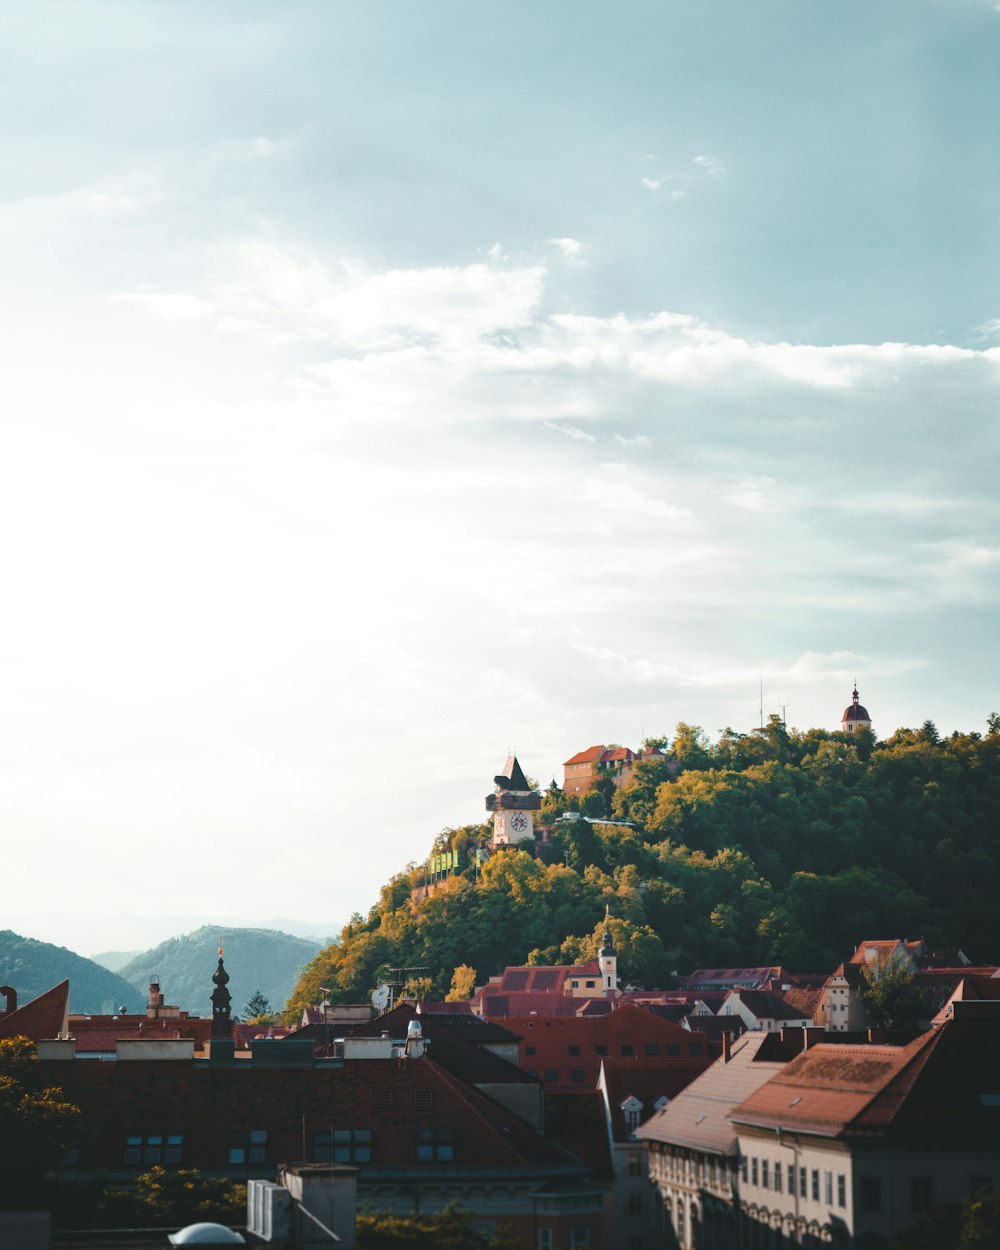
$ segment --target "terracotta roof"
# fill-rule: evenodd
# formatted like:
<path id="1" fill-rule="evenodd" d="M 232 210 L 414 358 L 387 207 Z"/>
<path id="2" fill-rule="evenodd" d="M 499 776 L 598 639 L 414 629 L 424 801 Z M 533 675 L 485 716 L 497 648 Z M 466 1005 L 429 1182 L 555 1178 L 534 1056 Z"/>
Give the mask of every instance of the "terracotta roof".
<path id="1" fill-rule="evenodd" d="M 69 980 L 64 980 L 52 988 L 15 1010 L 0 1017 L 0 1038 L 23 1036 L 33 1041 L 53 1039 L 66 1031 L 68 1018 Z"/>
<path id="2" fill-rule="evenodd" d="M 764 1033 L 751 1031 L 732 1043 L 731 1058 L 726 1063 L 721 1058 L 677 1095 L 674 1100 L 640 1127 L 637 1134 L 639 1138 L 675 1144 L 722 1154 L 729 1154 L 735 1149 L 736 1135 L 734 1126 L 727 1118 L 730 1111 L 782 1069 L 784 1060 L 779 1056 L 766 1059 L 759 1054 L 763 1048 L 773 1051 L 773 1037 Z"/>
<path id="3" fill-rule="evenodd" d="M 736 996 L 758 1020 L 770 1019 L 777 1021 L 784 1021 L 805 1019 L 812 1020 L 822 995 L 822 989 L 789 990 L 780 993 L 740 988 L 730 991 L 726 996 L 726 1001 Z"/>
<path id="4" fill-rule="evenodd" d="M 852 704 L 845 709 L 842 720 L 863 720 L 870 721 L 871 719 L 866 709 L 861 704 Z"/>
<path id="5" fill-rule="evenodd" d="M 601 757 L 601 762 L 607 762 L 630 761 L 633 757 L 633 752 L 628 748 L 618 747 L 608 749 L 604 751 Z"/>
<path id="6" fill-rule="evenodd" d="M 564 763 L 564 767 L 569 765 L 596 762 L 600 760 L 605 750 L 604 744 L 593 746 L 583 751 L 579 752 Z"/>
<path id="7" fill-rule="evenodd" d="M 871 1132 L 1000 1137 L 996 1110 L 984 1095 L 997 1096 L 996 1073 L 1000 1061 L 999 1010 L 992 1009 L 993 1018 L 955 1017 L 904 1046 L 818 1044 L 787 1065 L 775 1078 L 742 1102 L 732 1115 L 733 1121 L 772 1128 L 785 1127 L 827 1136 Z"/>
<path id="8" fill-rule="evenodd" d="M 902 946 L 908 955 L 916 962 L 926 949 L 923 940 L 888 939 L 864 940 L 857 946 L 847 963 L 863 967 L 867 962 L 865 951 L 876 950 L 879 959 L 884 959 Z"/>

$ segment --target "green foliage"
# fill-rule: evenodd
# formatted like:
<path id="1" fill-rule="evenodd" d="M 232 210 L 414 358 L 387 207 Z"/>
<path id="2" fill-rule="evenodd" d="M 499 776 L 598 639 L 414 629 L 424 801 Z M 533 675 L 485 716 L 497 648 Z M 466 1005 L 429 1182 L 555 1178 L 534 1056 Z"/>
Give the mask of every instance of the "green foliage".
<path id="1" fill-rule="evenodd" d="M 117 1226 L 130 1222 L 139 1226 L 171 1228 L 204 1221 L 225 1224 L 244 1223 L 246 1218 L 246 1186 L 221 1177 L 205 1177 L 195 1170 L 169 1170 L 158 1165 L 137 1177 L 135 1191 L 106 1193 L 111 1223 Z"/>
<path id="2" fill-rule="evenodd" d="M 869 1022 L 873 1026 L 890 1030 L 914 1029 L 927 1008 L 915 982 L 915 978 L 902 959 L 889 957 L 873 965 L 865 965 L 862 969 L 863 983 L 859 990 Z"/>
<path id="3" fill-rule="evenodd" d="M 46 1174 L 79 1133 L 80 1115 L 79 1109 L 67 1102 L 59 1088 L 45 1087 L 32 1042 L 23 1037 L 0 1040 L 0 1209 L 17 1209 L 38 1200 Z"/>
<path id="4" fill-rule="evenodd" d="M 1000 1250 L 1000 1194 L 991 1186 L 986 1186 L 961 1205 L 938 1204 L 927 1209 L 897 1232 L 890 1242 L 890 1250 Z"/>
<path id="5" fill-rule="evenodd" d="M 422 874 L 412 868 L 391 880 L 366 918 L 354 916 L 334 945 L 320 952 L 305 970 L 290 1002 L 289 1019 L 326 995 L 337 1001 L 360 1001 L 374 989 L 374 971 L 382 964 L 425 968 L 435 994 L 447 994 L 454 969 L 466 964 L 484 981 L 510 963 L 572 961 L 593 950 L 606 905 L 623 925 L 619 965 L 622 981 L 665 986 L 673 969 L 781 963 L 797 971 L 829 971 L 864 938 L 892 935 L 925 936 L 943 948 L 960 946 L 977 962 L 993 958 L 1000 947 L 1000 861 L 995 852 L 995 830 L 1000 824 L 1000 718 L 990 718 L 987 734 L 954 734 L 944 740 L 930 724 L 877 743 L 872 734 L 789 729 L 775 716 L 763 729 L 744 734 L 726 728 L 713 744 L 699 727 L 679 723 L 666 759 L 640 760 L 629 783 L 611 796 L 611 814 L 631 826 L 560 820 L 541 860 L 520 851 L 498 853 L 476 874 L 466 857 L 461 870 L 420 901 L 410 895 Z M 489 831 L 478 825 L 442 832 L 435 845 L 472 845 Z M 545 800 L 553 811 L 579 811 L 579 801 L 558 796 Z M 607 793 L 584 796 L 584 807 L 607 807 Z"/>
<path id="6" fill-rule="evenodd" d="M 252 1024 L 269 1022 L 272 1015 L 272 1008 L 267 997 L 258 990 L 249 999 L 243 1009 L 243 1019 L 248 1023 Z"/>
<path id="7" fill-rule="evenodd" d="M 472 1225 L 472 1216 L 454 1204 L 449 1204 L 441 1214 L 425 1215 L 415 1213 L 403 1216 L 363 1209 L 358 1212 L 356 1229 L 358 1250 L 514 1250 L 520 1243 L 512 1229 L 501 1226 L 491 1235 L 485 1236 L 475 1231 Z"/>

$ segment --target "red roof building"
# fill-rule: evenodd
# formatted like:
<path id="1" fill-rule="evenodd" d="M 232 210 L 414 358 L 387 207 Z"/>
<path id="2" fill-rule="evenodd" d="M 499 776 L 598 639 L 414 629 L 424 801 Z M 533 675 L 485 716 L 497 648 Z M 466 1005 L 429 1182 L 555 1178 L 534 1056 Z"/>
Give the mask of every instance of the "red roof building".
<path id="1" fill-rule="evenodd" d="M 43 1038 L 53 1038 L 65 1035 L 68 1021 L 69 981 L 65 980 L 20 1008 L 17 1004 L 16 990 L 8 986 L 0 987 L 0 995 L 4 996 L 5 1008 L 0 1014 L 0 1040 L 22 1035 L 34 1041 Z"/>

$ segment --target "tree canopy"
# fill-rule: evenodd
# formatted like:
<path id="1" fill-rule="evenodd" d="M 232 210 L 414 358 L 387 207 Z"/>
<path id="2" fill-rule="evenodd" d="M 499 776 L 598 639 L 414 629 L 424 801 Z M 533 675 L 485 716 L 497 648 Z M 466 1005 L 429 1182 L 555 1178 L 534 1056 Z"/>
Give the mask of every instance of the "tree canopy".
<path id="1" fill-rule="evenodd" d="M 547 791 L 538 820 L 552 830 L 539 859 L 518 850 L 504 851 L 477 867 L 471 851 L 491 835 L 485 824 L 443 830 L 431 850 L 457 849 L 460 865 L 424 895 L 424 869 L 414 865 L 390 879 L 367 916 L 353 916 L 336 943 L 320 952 L 303 973 L 287 1008 L 291 1019 L 309 1002 L 363 1000 L 374 987 L 374 971 L 382 964 L 422 969 L 421 989 L 444 998 L 459 967 L 474 968 L 481 981 L 510 964 L 571 961 L 593 955 L 607 905 L 615 922 L 621 980 L 649 988 L 695 967 L 781 963 L 795 971 L 830 971 L 865 937 L 922 936 L 937 950 L 962 948 L 975 962 L 996 959 L 1000 944 L 1000 861 L 994 844 L 1000 813 L 1000 719 L 990 716 L 985 733 L 940 734 L 931 722 L 878 742 L 868 730 L 852 733 L 789 729 L 777 717 L 748 734 L 725 728 L 713 743 L 700 727 L 680 723 L 663 757 L 638 762 L 628 785 L 591 791 L 584 801 Z"/>

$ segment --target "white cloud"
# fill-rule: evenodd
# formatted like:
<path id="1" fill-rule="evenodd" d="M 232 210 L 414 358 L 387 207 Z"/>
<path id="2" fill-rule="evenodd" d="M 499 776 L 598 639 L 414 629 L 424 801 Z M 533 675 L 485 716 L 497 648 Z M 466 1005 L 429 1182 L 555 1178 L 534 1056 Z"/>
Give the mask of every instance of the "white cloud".
<path id="1" fill-rule="evenodd" d="M 652 441 L 647 435 L 624 436 L 617 433 L 613 436 L 617 442 L 624 446 L 629 447 L 647 448 L 652 445 Z"/>
<path id="2" fill-rule="evenodd" d="M 640 179 L 642 185 L 651 191 L 655 191 L 659 189 L 662 184 L 662 180 L 646 177 Z"/>
<path id="3" fill-rule="evenodd" d="M 592 443 L 596 441 L 596 437 L 592 434 L 588 433 L 577 427 L 562 423 L 550 421 L 545 421 L 544 424 L 546 428 L 556 431 L 576 441 L 584 441 Z"/>
<path id="4" fill-rule="evenodd" d="M 724 501 L 734 507 L 753 512 L 762 513 L 780 511 L 782 507 L 766 493 L 775 485 L 773 479 L 764 479 L 759 481 L 744 480 L 723 497 Z"/>

